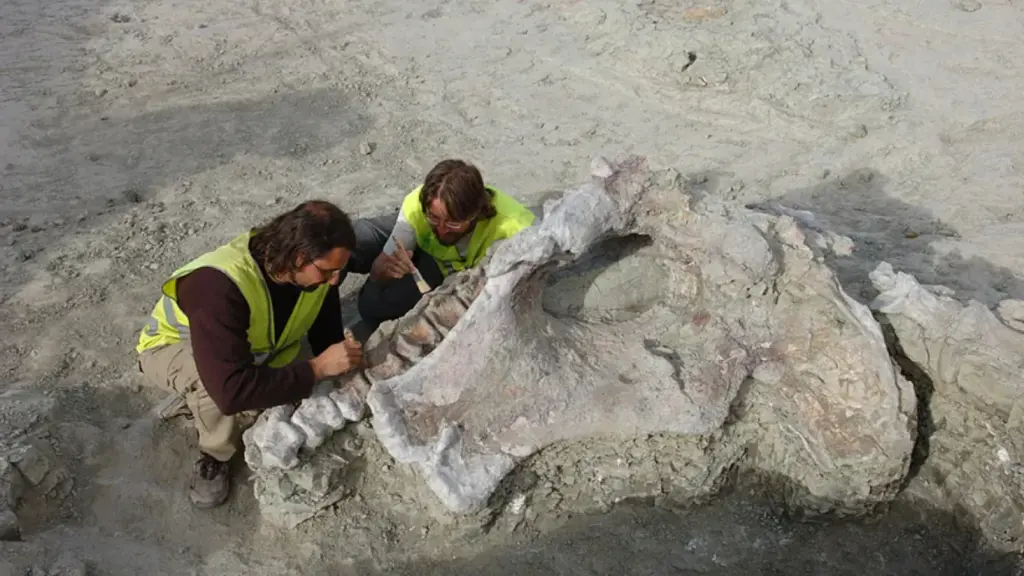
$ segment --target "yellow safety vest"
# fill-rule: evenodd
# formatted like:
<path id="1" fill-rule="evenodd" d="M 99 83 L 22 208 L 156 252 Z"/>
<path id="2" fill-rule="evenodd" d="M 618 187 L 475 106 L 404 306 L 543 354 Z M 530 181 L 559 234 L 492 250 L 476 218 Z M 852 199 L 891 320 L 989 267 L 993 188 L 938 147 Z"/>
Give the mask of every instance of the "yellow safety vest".
<path id="1" fill-rule="evenodd" d="M 239 288 L 250 308 L 250 320 L 247 337 L 256 364 L 281 367 L 290 363 L 298 354 L 303 336 L 308 332 L 319 312 L 330 285 L 325 284 L 310 292 L 302 292 L 280 338 L 276 340 L 272 302 L 263 275 L 247 248 L 251 233 L 244 233 L 222 246 L 197 258 L 175 271 L 162 286 L 162 295 L 154 307 L 150 319 L 142 330 L 136 348 L 138 352 L 187 340 L 189 336 L 189 321 L 177 304 L 176 284 L 178 279 L 199 268 L 212 267 L 226 274 Z"/>
<path id="2" fill-rule="evenodd" d="M 487 188 L 493 193 L 492 202 L 497 212 L 494 217 L 476 222 L 465 256 L 459 254 L 458 247 L 442 245 L 434 233 L 423 210 L 419 197 L 421 187 L 417 187 L 405 197 L 402 206 L 404 216 L 415 232 L 418 247 L 433 257 L 444 276 L 472 267 L 485 257 L 490 246 L 496 241 L 514 236 L 522 230 L 532 225 L 535 215 L 510 196 L 492 187 Z"/>

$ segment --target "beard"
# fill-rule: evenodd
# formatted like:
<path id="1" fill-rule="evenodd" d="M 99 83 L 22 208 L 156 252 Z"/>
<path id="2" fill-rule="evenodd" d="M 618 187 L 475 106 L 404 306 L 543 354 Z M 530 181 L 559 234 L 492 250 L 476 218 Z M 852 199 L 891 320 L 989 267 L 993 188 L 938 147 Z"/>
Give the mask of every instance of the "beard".
<path id="1" fill-rule="evenodd" d="M 440 244 L 444 246 L 453 246 L 465 237 L 472 229 L 464 233 L 453 235 L 444 236 L 435 229 L 433 229 L 434 234 Z"/>

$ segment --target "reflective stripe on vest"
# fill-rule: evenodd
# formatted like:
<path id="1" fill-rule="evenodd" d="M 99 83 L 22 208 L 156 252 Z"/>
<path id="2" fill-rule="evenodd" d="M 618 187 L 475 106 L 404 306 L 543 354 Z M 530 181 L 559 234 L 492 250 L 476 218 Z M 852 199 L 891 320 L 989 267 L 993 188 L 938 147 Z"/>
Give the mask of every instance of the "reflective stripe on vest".
<path id="1" fill-rule="evenodd" d="M 164 317 L 168 322 L 178 333 L 179 340 L 185 341 L 190 339 L 190 330 L 189 326 L 179 323 L 177 319 L 172 302 L 166 295 L 160 297 L 160 304 Z M 154 339 L 160 336 L 158 328 L 159 324 L 157 319 L 151 316 L 143 328 L 143 336 Z M 270 356 L 269 352 L 254 353 L 254 365 L 262 365 Z M 140 342 L 145 338 L 140 338 Z M 153 346 L 148 346 L 145 348 L 150 348 Z"/>
<path id="2" fill-rule="evenodd" d="M 141 330 L 136 348 L 138 352 L 188 340 L 190 336 L 189 322 L 186 316 L 176 304 L 176 283 L 178 279 L 199 268 L 210 267 L 218 269 L 230 278 L 239 289 L 249 306 L 250 320 L 247 336 L 255 363 L 279 367 L 290 363 L 299 352 L 302 338 L 313 324 L 330 286 L 325 284 L 310 292 L 302 292 L 278 340 L 276 342 L 272 304 L 263 275 L 248 250 L 249 233 L 244 233 L 220 248 L 202 255 L 174 272 L 162 287 L 163 293 L 153 309 L 149 319 Z"/>
<path id="3" fill-rule="evenodd" d="M 430 254 L 436 261 L 443 276 L 475 266 L 486 256 L 489 249 L 494 242 L 511 237 L 533 224 L 535 215 L 510 196 L 493 187 L 487 187 L 492 194 L 492 202 L 497 213 L 494 217 L 476 223 L 467 249 L 461 254 L 456 246 L 446 246 L 441 244 L 431 227 L 420 202 L 419 197 L 421 187 L 417 187 L 404 198 L 402 206 L 403 215 L 415 232 L 418 248 Z"/>
<path id="4" fill-rule="evenodd" d="M 178 333 L 181 340 L 190 338 L 190 331 L 189 326 L 179 322 L 175 311 L 175 307 L 171 300 L 164 294 L 158 302 L 161 308 L 165 321 L 173 327 Z M 159 334 L 159 324 L 156 318 L 151 316 L 144 327 L 145 335 L 156 338 Z"/>

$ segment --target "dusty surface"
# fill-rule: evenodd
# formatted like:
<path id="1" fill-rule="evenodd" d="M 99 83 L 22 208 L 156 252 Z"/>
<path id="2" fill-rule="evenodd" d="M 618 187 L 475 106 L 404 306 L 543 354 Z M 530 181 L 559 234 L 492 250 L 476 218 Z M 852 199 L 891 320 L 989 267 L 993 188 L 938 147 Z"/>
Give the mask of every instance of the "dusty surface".
<path id="1" fill-rule="evenodd" d="M 832 576 L 854 576 L 868 574 L 883 576 L 913 576 L 1016 575 L 1012 560 L 978 550 L 979 535 L 960 532 L 949 515 L 902 505 L 882 524 L 855 521 L 823 526 L 782 522 L 766 512 L 765 502 L 731 497 L 710 506 L 677 514 L 656 508 L 624 507 L 602 516 L 581 516 L 527 546 L 494 545 L 475 557 L 410 564 L 395 570 L 393 574 L 424 576 L 530 576 L 542 574 L 628 574 L 638 576 L 685 575 L 719 576 L 825 574 Z M 865 549 L 864 542 L 875 542 L 875 548 Z"/>
<path id="2" fill-rule="evenodd" d="M 75 482 L 64 497 L 23 506 L 21 525 L 29 544 L 0 544 L 2 561 L 48 568 L 82 559 L 95 574 L 282 574 L 301 566 L 306 574 L 358 565 L 344 558 L 370 556 L 377 565 L 473 540 L 473 536 L 415 524 L 420 500 L 406 471 L 390 464 L 374 442 L 364 443 L 374 463 L 355 481 L 365 494 L 340 504 L 335 514 L 284 536 L 259 525 L 250 490 L 239 490 L 229 507 L 201 515 L 190 510 L 184 493 L 193 452 L 179 426 L 154 425 L 142 416 L 154 398 L 141 390 L 131 348 L 163 277 L 186 259 L 302 199 L 326 196 L 359 216 L 392 207 L 437 159 L 453 154 L 477 161 L 490 183 L 532 202 L 583 177 L 588 159 L 599 153 L 635 152 L 683 173 L 697 190 L 748 203 L 777 197 L 785 206 L 809 210 L 858 243 L 853 256 L 834 262 L 850 293 L 867 302 L 874 294 L 866 275 L 883 258 L 927 284 L 943 283 L 992 307 L 1007 297 L 1024 298 L 1024 200 L 1019 138 L 1024 122 L 1019 96 L 1024 86 L 1024 8 L 1009 1 L 963 0 L 927 4 L 837 1 L 737 2 L 460 2 L 423 6 L 400 2 L 105 2 L 101 0 L 8 0 L 0 4 L 0 258 L 0 314 L 6 329 L 0 344 L 0 390 L 35 394 L 46 418 L 34 425 Z M 857 558 L 886 540 L 881 533 L 849 540 Z M 22 431 L 15 419 L 0 418 L 0 425 Z"/>

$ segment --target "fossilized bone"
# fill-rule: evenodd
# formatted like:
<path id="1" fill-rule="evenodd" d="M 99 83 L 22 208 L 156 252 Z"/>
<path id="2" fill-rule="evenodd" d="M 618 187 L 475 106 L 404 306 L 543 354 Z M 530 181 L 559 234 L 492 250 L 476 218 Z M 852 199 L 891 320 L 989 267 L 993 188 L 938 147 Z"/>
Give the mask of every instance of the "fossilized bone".
<path id="1" fill-rule="evenodd" d="M 694 208 L 674 173 L 652 174 L 638 158 L 620 165 L 595 162 L 595 181 L 547 204 L 545 221 L 497 247 L 486 267 L 454 275 L 399 321 L 376 333 L 366 348 L 373 369 L 351 376 L 327 398 L 344 399 L 354 420 L 367 386 L 377 435 L 394 458 L 417 466 L 447 508 L 462 513 L 479 507 L 516 461 L 552 443 L 590 437 L 627 438 L 654 432 L 700 435 L 729 430 L 722 438 L 742 448 L 718 451 L 730 462 L 747 450 L 747 464 L 794 479 L 805 491 L 787 497 L 810 509 L 856 512 L 893 496 L 906 472 L 914 435 L 915 397 L 890 362 L 879 328 L 866 308 L 849 299 L 814 252 L 791 216 L 768 216 L 708 200 Z M 255 470 L 263 470 L 271 509 L 300 510 L 303 518 L 340 496 L 330 486 L 337 463 L 300 456 L 300 448 L 311 454 L 341 420 L 323 398 L 312 398 L 295 411 L 282 407 L 266 412 L 246 435 L 246 459 Z M 318 486 L 296 499 L 272 487 L 286 483 L 272 470 L 298 468 L 304 482 Z"/>
<path id="2" fill-rule="evenodd" d="M 364 397 L 370 386 L 357 373 L 346 378 L 344 384 L 337 388 L 328 387 L 314 393 L 311 397 L 303 400 L 297 408 L 291 405 L 278 406 L 265 411 L 259 417 L 256 423 L 242 434 L 246 448 L 245 458 L 249 466 L 255 470 L 262 468 L 294 469 L 299 463 L 298 454 L 301 448 L 314 449 L 321 445 L 325 439 L 348 423 L 361 420 L 365 411 Z"/>
<path id="3" fill-rule="evenodd" d="M 482 287 L 484 278 L 478 271 L 450 276 L 442 286 L 425 295 L 410 313 L 396 322 L 385 322 L 366 343 L 364 356 L 372 368 L 344 376 L 337 385 L 328 384 L 315 391 L 313 397 L 304 400 L 297 409 L 292 406 L 279 406 L 263 412 L 252 427 L 243 434 L 246 461 L 253 472 L 254 492 L 263 515 L 272 522 L 291 528 L 342 498 L 344 490 L 343 477 L 351 451 L 332 446 L 325 451 L 321 444 L 348 423 L 360 420 L 365 412 L 365 397 L 371 381 L 392 377 L 405 371 L 433 349 L 459 320 Z"/>
<path id="4" fill-rule="evenodd" d="M 745 428 L 732 441 L 750 443 L 755 466 L 790 477 L 806 489 L 803 503 L 816 508 L 855 511 L 892 496 L 906 472 L 914 436 L 915 401 L 912 390 L 892 366 L 879 328 L 866 308 L 848 298 L 825 266 L 816 260 L 792 218 L 761 215 L 722 205 L 693 209 L 677 178 L 658 179 L 639 158 L 613 165 L 599 158 L 593 166 L 595 180 L 546 205 L 543 221 L 496 247 L 485 269 L 463 275 L 468 283 L 487 276 L 481 292 L 437 347 L 407 370 L 403 364 L 380 369 L 367 398 L 378 438 L 395 459 L 418 467 L 431 488 L 452 512 L 477 510 L 517 461 L 552 443 L 589 437 L 632 437 L 654 432 L 704 436 L 726 426 L 731 409 L 740 408 Z M 545 296 L 545 285 L 557 269 L 606 258 L 619 238 L 637 234 L 650 239 L 606 270 L 582 266 L 586 279 L 563 274 Z M 419 332 L 421 306 L 409 313 L 398 333 L 414 340 Z M 591 284 L 582 295 L 571 284 Z"/>
<path id="5" fill-rule="evenodd" d="M 335 432 L 343 428 L 347 423 L 361 420 L 365 413 L 365 398 L 373 381 L 392 377 L 406 370 L 431 351 L 458 322 L 465 311 L 480 292 L 484 279 L 478 270 L 471 273 L 452 276 L 438 289 L 424 296 L 412 311 L 397 322 L 385 323 L 367 342 L 365 355 L 369 369 L 348 374 L 340 378 L 338 383 L 326 383 L 296 407 L 289 405 L 278 406 L 263 412 L 255 424 L 244 433 L 243 438 L 247 448 L 246 459 L 251 469 L 272 468 L 291 470 L 300 464 L 299 455 L 301 449 L 314 450 Z"/>

